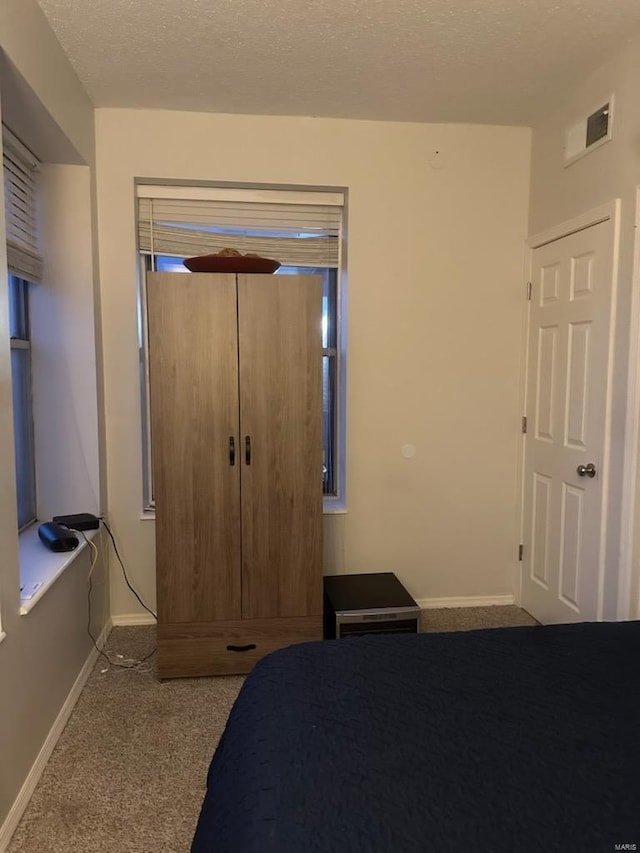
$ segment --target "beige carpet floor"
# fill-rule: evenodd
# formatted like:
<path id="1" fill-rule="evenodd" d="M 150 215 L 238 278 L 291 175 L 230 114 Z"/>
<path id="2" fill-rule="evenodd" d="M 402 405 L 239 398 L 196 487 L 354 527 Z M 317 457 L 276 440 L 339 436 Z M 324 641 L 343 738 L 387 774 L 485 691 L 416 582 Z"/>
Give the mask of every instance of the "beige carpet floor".
<path id="1" fill-rule="evenodd" d="M 153 662 L 147 673 L 109 668 L 101 657 L 95 666 L 11 842 L 9 853 L 188 853 L 204 791 L 207 767 L 244 678 L 238 676 L 176 680 L 158 683 Z M 518 607 L 498 607 L 432 610 L 423 613 L 423 631 L 446 631 L 534 624 L 535 620 Z M 155 646 L 155 628 L 115 628 L 109 640 L 110 653 L 140 659 Z"/>

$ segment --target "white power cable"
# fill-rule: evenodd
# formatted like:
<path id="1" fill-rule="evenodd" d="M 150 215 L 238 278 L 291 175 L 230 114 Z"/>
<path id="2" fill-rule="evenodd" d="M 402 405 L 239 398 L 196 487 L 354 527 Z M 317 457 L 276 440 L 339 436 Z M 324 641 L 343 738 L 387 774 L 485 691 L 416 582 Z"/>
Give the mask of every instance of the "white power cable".
<path id="1" fill-rule="evenodd" d="M 110 655 L 103 649 L 99 648 L 96 641 L 91 633 L 90 621 L 88 627 L 88 632 L 97 650 L 107 661 L 110 667 L 115 667 L 118 671 L 129 670 L 134 670 L 140 673 L 144 674 L 152 672 L 150 664 L 144 665 L 148 659 L 155 653 L 155 649 L 143 659 L 127 658 L 119 654 L 115 655 L 120 661 L 114 661 Z M 82 536 L 85 542 L 92 550 L 92 559 L 88 575 L 89 589 L 89 614 L 90 612 L 90 600 L 92 584 L 92 574 L 99 558 L 99 551 L 97 546 L 93 540 L 88 538 L 84 531 L 69 528 L 73 532 Z M 105 669 L 101 670 L 102 675 L 109 671 L 109 666 Z"/>

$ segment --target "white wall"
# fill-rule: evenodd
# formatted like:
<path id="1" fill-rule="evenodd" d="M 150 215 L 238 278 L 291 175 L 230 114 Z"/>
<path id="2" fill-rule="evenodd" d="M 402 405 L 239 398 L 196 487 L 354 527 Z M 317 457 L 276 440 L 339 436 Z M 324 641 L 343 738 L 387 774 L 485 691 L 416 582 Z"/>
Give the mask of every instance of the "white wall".
<path id="1" fill-rule="evenodd" d="M 90 277 L 92 268 L 91 185 L 90 166 L 44 164 L 40 171 L 41 203 L 40 214 L 45 264 L 42 284 L 32 289 L 31 304 L 32 359 L 37 483 L 38 518 L 46 520 L 55 515 L 78 512 L 101 513 L 99 475 L 98 420 L 96 375 L 96 347 L 93 317 L 93 290 Z"/>
<path id="2" fill-rule="evenodd" d="M 3 95 L 5 114 L 16 105 L 20 116 L 11 115 L 14 132 L 20 136 L 32 136 L 33 152 L 41 159 L 51 159 L 55 162 L 92 162 L 94 155 L 94 132 L 91 102 L 75 74 L 36 0 L 2 0 L 0 7 L 0 49 L 9 62 L 3 70 L 3 76 L 12 76 L 11 85 Z M 40 122 L 47 122 L 49 126 L 47 136 L 43 138 Z M 64 153 L 61 159 L 47 156 L 54 147 L 57 155 Z M 37 95 L 37 99 L 31 99 L 31 91 Z M 13 78 L 14 69 L 18 74 Z"/>
<path id="3" fill-rule="evenodd" d="M 629 461 L 624 458 L 624 422 L 628 403 L 627 374 L 630 341 L 629 322 L 633 282 L 633 266 L 636 187 L 640 184 L 640 153 L 637 145 L 640 134 L 640 102 L 637 83 L 640 78 L 640 39 L 635 39 L 622 51 L 572 89 L 559 92 L 550 111 L 533 129 L 530 218 L 530 233 L 534 234 L 615 198 L 622 199 L 620 258 L 617 313 L 617 331 L 614 364 L 614 432 L 612 438 L 612 481 L 615 486 L 609 505 L 608 568 L 614 574 L 624 557 L 626 519 L 621 486 Z M 566 168 L 562 165 L 565 129 L 608 101 L 613 92 L 615 105 L 612 141 L 595 150 Z M 604 609 L 615 613 L 615 596 L 619 594 L 630 615 L 640 615 L 640 572 L 638 568 L 639 545 L 636 541 L 630 590 L 613 588 Z M 640 531 L 640 521 L 635 517 L 636 540 Z"/>
<path id="4" fill-rule="evenodd" d="M 304 118 L 239 116 L 105 109 L 96 112 L 100 271 L 102 292 L 110 516 L 131 573 L 147 600 L 154 601 L 154 522 L 141 520 L 140 398 L 136 325 L 136 254 L 133 177 L 348 187 L 349 197 L 347 440 L 347 515 L 325 517 L 325 560 L 327 572 L 395 571 L 416 597 L 511 594 L 517 562 L 516 467 L 519 422 L 518 395 L 524 244 L 527 231 L 530 132 L 523 128 L 404 124 Z M 138 611 L 117 577 L 111 592 L 114 616 Z M 406 442 L 417 446 L 415 458 L 406 460 L 399 451 Z"/>
<path id="5" fill-rule="evenodd" d="M 46 344 L 46 361 L 36 381 L 39 453 L 43 467 L 40 473 L 58 481 L 41 482 L 40 510 L 46 517 L 53 511 L 78 511 L 86 507 L 69 505 L 77 499 L 98 510 L 98 418 L 94 339 L 95 231 L 91 225 L 96 204 L 91 197 L 94 139 L 93 109 L 35 0 L 4 0 L 0 5 L 0 67 L 1 117 L 44 162 L 82 164 L 44 167 L 46 204 L 42 221 L 53 252 L 46 266 L 45 281 L 34 301 L 35 362 L 42 362 Z M 6 637 L 0 644 L 0 849 L 6 839 L 5 821 L 34 762 L 90 652 L 91 642 L 87 634 L 87 576 L 90 556 L 86 548 L 26 616 L 19 615 L 19 565 L 13 448 L 3 187 L 0 180 L 0 543 L 0 612 Z M 94 574 L 95 584 L 93 632 L 98 636 L 105 622 L 106 570 L 100 564 Z M 62 333 L 57 339 L 51 334 L 54 327 Z M 44 393 L 60 398 L 45 400 Z M 69 487 L 66 496 L 59 484 Z M 59 417 L 68 414 L 64 424 Z"/>

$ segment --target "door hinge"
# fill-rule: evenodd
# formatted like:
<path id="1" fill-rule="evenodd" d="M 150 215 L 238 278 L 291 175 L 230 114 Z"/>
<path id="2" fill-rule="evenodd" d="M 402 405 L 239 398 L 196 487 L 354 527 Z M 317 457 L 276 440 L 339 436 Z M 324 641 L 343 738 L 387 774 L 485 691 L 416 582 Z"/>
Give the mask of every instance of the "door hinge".
<path id="1" fill-rule="evenodd" d="M 527 434 L 527 417 L 523 416 L 521 420 L 521 430 L 523 434 Z"/>
<path id="2" fill-rule="evenodd" d="M 518 551 L 518 556 L 519 562 L 523 560 L 524 549 L 524 545 L 520 543 Z"/>
<path id="3" fill-rule="evenodd" d="M 532 282 L 528 280 L 527 285 L 527 300 L 531 302 L 532 294 Z"/>

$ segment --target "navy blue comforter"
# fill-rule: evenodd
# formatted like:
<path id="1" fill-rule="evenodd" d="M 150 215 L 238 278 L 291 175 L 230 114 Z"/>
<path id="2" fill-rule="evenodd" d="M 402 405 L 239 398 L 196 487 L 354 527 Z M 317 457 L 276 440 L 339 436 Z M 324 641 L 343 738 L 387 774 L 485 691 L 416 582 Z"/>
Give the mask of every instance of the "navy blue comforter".
<path id="1" fill-rule="evenodd" d="M 448 853 L 452 851 L 571 853 L 640 849 L 640 622 L 500 629 L 446 634 L 375 636 L 294 646 L 265 657 L 248 677 L 234 707 L 209 771 L 208 787 L 191 853 Z"/>

